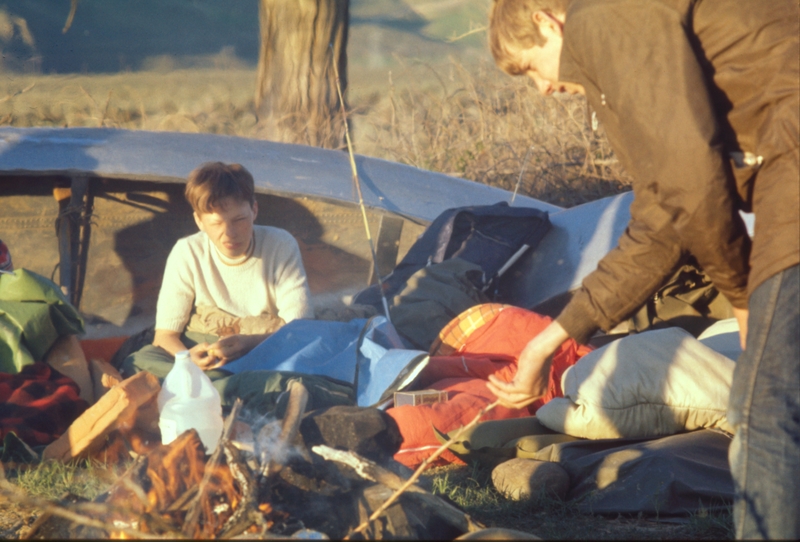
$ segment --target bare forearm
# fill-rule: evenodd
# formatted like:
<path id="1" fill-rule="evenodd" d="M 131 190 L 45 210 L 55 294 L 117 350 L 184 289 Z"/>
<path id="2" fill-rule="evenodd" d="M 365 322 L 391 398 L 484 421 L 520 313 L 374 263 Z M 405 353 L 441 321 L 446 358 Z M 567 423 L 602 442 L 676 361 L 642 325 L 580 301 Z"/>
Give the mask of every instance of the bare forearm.
<path id="1" fill-rule="evenodd" d="M 529 342 L 528 346 L 531 346 L 540 352 L 548 356 L 554 353 L 569 337 L 568 333 L 557 321 L 553 321 L 538 335 Z"/>
<path id="2" fill-rule="evenodd" d="M 171 354 L 174 355 L 183 350 L 187 350 L 187 348 L 180 339 L 180 334 L 174 331 L 162 330 L 156 329 L 154 339 L 152 344 L 162 348 Z"/>

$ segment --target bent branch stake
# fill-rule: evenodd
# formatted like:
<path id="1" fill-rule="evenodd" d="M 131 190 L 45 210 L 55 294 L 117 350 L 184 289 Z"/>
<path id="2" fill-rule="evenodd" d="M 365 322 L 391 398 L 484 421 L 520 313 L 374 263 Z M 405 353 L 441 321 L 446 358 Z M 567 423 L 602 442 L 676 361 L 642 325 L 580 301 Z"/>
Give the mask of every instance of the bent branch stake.
<path id="1" fill-rule="evenodd" d="M 378 260 L 374 243 L 371 235 L 364 202 L 359 178 L 355 161 L 353 148 L 349 132 L 347 118 L 337 65 L 334 59 L 333 66 L 336 82 L 336 87 L 340 102 L 343 122 L 345 131 L 345 135 L 352 174 L 353 182 L 357 192 L 360 207 L 367 238 L 371 252 L 372 260 L 376 278 L 386 319 L 391 323 L 391 319 L 388 304 L 383 286 L 382 277 L 378 265 Z"/>

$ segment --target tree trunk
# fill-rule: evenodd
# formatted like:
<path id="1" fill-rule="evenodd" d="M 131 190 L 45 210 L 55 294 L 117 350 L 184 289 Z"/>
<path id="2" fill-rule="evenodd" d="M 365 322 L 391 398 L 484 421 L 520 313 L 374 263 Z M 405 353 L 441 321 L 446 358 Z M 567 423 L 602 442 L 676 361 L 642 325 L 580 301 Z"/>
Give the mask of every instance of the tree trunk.
<path id="1" fill-rule="evenodd" d="M 261 34 L 255 105 L 259 122 L 258 135 L 270 140 L 305 144 L 328 148 L 343 148 L 344 130 L 336 84 L 336 73 L 333 62 L 338 70 L 343 96 L 346 89 L 346 51 L 349 16 L 349 0 L 260 0 L 260 30 Z"/>

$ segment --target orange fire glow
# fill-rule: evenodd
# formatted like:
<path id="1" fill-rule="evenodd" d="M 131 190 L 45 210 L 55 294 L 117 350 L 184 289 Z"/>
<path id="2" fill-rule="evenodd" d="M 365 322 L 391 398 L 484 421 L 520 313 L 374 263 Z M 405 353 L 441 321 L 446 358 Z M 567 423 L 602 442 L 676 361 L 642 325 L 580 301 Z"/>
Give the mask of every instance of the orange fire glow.
<path id="1" fill-rule="evenodd" d="M 183 525 L 186 514 L 194 499 L 207 467 L 206 458 L 203 445 L 195 431 L 188 431 L 167 446 L 160 445 L 146 456 L 147 466 L 137 480 L 120 479 L 110 491 L 108 503 L 126 511 L 127 517 L 113 518 L 118 522 L 144 533 L 152 532 L 154 521 L 173 526 L 178 529 Z M 227 465 L 223 464 L 214 467 L 200 502 L 201 512 L 198 531 L 190 536 L 205 538 L 214 536 L 235 511 L 241 500 L 241 494 Z M 113 538 L 123 538 L 124 532 L 111 533 Z"/>

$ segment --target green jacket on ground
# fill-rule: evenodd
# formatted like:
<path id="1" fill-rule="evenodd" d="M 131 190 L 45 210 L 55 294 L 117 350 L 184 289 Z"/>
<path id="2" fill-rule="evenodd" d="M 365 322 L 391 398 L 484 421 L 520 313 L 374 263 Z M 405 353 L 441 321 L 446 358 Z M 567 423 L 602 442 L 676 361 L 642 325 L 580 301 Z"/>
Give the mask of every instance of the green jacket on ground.
<path id="1" fill-rule="evenodd" d="M 685 253 L 693 254 L 714 283 L 735 307 L 746 308 L 749 294 L 768 278 L 800 262 L 800 182 L 798 140 L 800 97 L 798 2 L 791 0 L 574 0 L 567 9 L 559 80 L 581 84 L 622 165 L 634 178 L 631 220 L 619 243 L 587 278 L 557 320 L 575 339 L 585 342 L 598 327 L 608 331 L 642 305 L 672 273 Z M 752 244 L 738 211 L 755 213 L 755 233 Z"/>
<path id="2" fill-rule="evenodd" d="M 70 304 L 57 285 L 45 277 L 24 269 L 18 269 L 11 273 L 0 273 L 0 372 L 5 373 L 16 374 L 25 366 L 44 359 L 48 351 L 61 335 L 79 335 L 84 333 L 84 321 L 76 309 Z"/>

